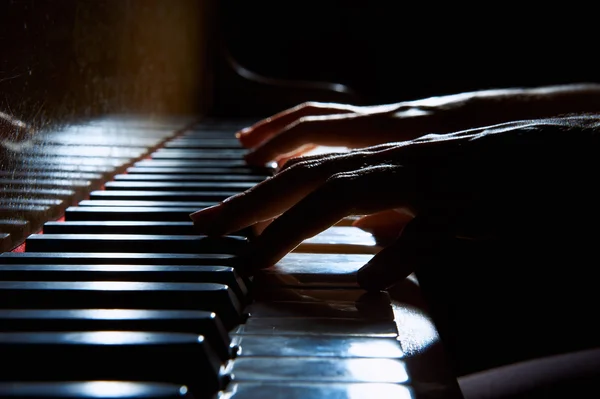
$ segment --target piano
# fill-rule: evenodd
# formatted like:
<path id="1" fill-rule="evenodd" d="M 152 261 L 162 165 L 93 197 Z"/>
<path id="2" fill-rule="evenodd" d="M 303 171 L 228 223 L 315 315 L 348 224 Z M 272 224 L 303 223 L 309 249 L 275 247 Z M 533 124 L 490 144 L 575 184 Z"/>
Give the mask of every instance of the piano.
<path id="1" fill-rule="evenodd" d="M 0 108 L 6 115 L 30 122 L 32 131 L 17 130 L 14 121 L 7 125 L 0 149 L 0 350 L 3 366 L 0 376 L 0 398 L 321 398 L 462 398 L 455 374 L 416 277 L 412 276 L 391 292 L 367 293 L 356 286 L 355 271 L 380 249 L 371 235 L 350 226 L 347 220 L 308 240 L 274 266 L 248 279 L 231 267 L 236 255 L 252 237 L 251 229 L 215 239 L 196 235 L 188 214 L 253 186 L 274 172 L 271 168 L 248 167 L 233 132 L 258 120 L 242 112 L 224 112 L 227 108 L 240 107 L 264 90 L 257 101 L 249 103 L 265 115 L 307 99 L 355 101 L 354 93 L 341 85 L 318 84 L 304 85 L 282 79 L 265 79 L 242 68 L 230 54 L 212 49 L 221 40 L 209 23 L 213 2 L 180 1 L 168 8 L 167 2 L 33 2 L 2 5 L 1 28 L 13 40 L 3 58 L 8 60 L 0 78 L 0 90 L 7 94 Z M 214 58 L 194 59 L 200 45 Z M 25 44 L 37 50 L 32 55 L 20 49 Z"/>

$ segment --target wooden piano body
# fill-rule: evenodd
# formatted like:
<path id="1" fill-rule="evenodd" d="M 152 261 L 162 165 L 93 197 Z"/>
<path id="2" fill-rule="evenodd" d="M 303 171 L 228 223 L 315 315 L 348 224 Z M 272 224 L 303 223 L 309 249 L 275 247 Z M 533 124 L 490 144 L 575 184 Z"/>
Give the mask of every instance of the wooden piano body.
<path id="1" fill-rule="evenodd" d="M 351 68 L 342 75 L 332 56 L 322 63 L 334 63 L 328 74 L 306 73 L 307 65 L 292 65 L 277 77 L 260 71 L 274 59 L 247 60 L 256 36 L 248 33 L 254 17 L 264 26 L 270 16 L 260 5 L 250 19 L 246 6 L 228 2 L 150 1 L 18 2 L 0 6 L 0 35 L 4 52 L 0 69 L 0 111 L 29 122 L 37 132 L 30 138 L 13 129 L 1 146 L 2 216 L 0 266 L 0 355 L 12 371 L 1 374 L 0 397 L 88 397 L 353 398 L 462 398 L 456 377 L 479 367 L 498 364 L 504 345 L 473 351 L 491 325 L 469 334 L 453 335 L 451 287 L 444 287 L 432 273 L 408 279 L 387 293 L 369 294 L 357 288 L 353 274 L 377 249 L 372 237 L 341 224 L 307 242 L 273 268 L 246 281 L 228 266 L 244 236 L 212 241 L 195 235 L 186 215 L 260 181 L 271 172 L 245 167 L 234 131 L 260 118 L 307 100 L 364 103 L 390 101 L 392 91 L 403 87 L 401 99 L 479 87 L 480 82 L 439 78 L 439 82 L 388 81 L 364 78 L 354 86 L 348 85 Z M 465 260 L 461 245 L 440 256 L 441 262 L 463 262 L 474 270 L 479 258 Z M 364 61 L 368 75 L 378 77 L 380 63 Z M 319 9 L 332 18 L 340 11 L 327 1 Z M 287 36 L 283 35 L 264 46 L 283 45 Z M 349 63 L 362 59 L 368 51 L 342 61 Z M 335 25 L 355 32 L 340 18 Z M 363 10 L 348 8 L 345 19 Z M 463 348 L 471 348 L 469 355 L 457 356 Z M 379 10 L 374 15 L 382 18 L 389 15 Z M 279 30 L 286 24 L 272 19 Z M 323 45 L 318 57 L 328 53 Z M 357 65 L 354 76 L 364 72 Z"/>

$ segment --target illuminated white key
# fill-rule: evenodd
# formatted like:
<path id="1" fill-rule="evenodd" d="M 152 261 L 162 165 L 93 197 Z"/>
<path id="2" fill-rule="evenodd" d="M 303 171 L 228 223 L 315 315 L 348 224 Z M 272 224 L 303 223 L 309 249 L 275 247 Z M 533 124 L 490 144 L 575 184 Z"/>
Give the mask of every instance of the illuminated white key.
<path id="1" fill-rule="evenodd" d="M 377 245 L 373 235 L 356 227 L 348 226 L 333 226 L 311 238 L 307 239 L 296 248 L 293 252 L 324 253 L 368 254 L 375 254 L 382 248 Z"/>

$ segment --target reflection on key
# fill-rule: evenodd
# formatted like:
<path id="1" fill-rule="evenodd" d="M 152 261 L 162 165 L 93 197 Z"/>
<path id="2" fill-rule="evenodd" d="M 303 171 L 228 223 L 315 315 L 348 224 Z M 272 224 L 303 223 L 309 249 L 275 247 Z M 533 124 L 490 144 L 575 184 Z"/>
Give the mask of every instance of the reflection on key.
<path id="1" fill-rule="evenodd" d="M 95 191 L 91 192 L 89 196 L 91 200 L 124 200 L 147 201 L 198 201 L 217 202 L 225 199 L 238 193 L 238 191 L 227 191 L 223 190 L 207 191 L 157 191 L 140 189 L 142 190 L 109 190 Z"/>
<path id="2" fill-rule="evenodd" d="M 364 399 L 383 398 L 406 399 L 415 399 L 412 389 L 404 385 L 388 383 L 319 383 L 311 382 L 305 383 L 299 382 L 288 381 L 284 382 L 248 382 L 234 383 L 230 384 L 220 398 L 225 399 L 253 399 L 262 397 L 268 391 L 270 399 L 286 399 L 291 398 L 314 399 L 332 398 L 339 399 Z"/>
<path id="3" fill-rule="evenodd" d="M 320 253 L 334 253 L 349 254 L 358 253 L 375 254 L 381 249 L 376 243 L 373 235 L 358 228 L 349 226 L 333 226 L 301 243 L 294 251 L 297 252 Z"/>
<path id="4" fill-rule="evenodd" d="M 164 265 L 231 265 L 234 259 L 234 255 L 213 253 L 201 254 L 154 253 L 150 252 L 140 253 L 131 253 L 121 252 L 115 253 L 108 252 L 104 253 L 98 252 L 5 252 L 0 255 L 0 264 L 130 264 L 153 265 L 157 264 Z"/>
<path id="5" fill-rule="evenodd" d="M 0 281 L 128 281 L 151 282 L 197 282 L 225 284 L 237 295 L 240 302 L 245 302 L 249 290 L 238 274 L 232 267 L 222 266 L 207 266 L 147 265 L 108 264 L 100 265 L 81 264 L 77 265 L 35 264 L 21 264 L 17 265 L 0 265 Z"/>
<path id="6" fill-rule="evenodd" d="M 146 282 L 117 282 L 95 281 L 71 282 L 41 281 L 0 281 L 0 308 L 11 309 L 118 308 L 140 309 L 201 310 L 215 312 L 221 319 L 227 328 L 231 328 L 240 322 L 242 315 L 241 306 L 232 290 L 227 285 L 212 283 L 168 283 Z"/>
<path id="7" fill-rule="evenodd" d="M 194 235 L 169 236 L 163 235 L 121 234 L 56 234 L 52 235 L 40 234 L 33 234 L 28 237 L 25 243 L 27 251 L 36 252 L 53 252 L 57 251 L 72 252 L 137 252 L 142 253 L 150 251 L 157 253 L 214 253 L 237 254 L 247 246 L 247 238 L 240 236 L 211 237 Z"/>
<path id="8" fill-rule="evenodd" d="M 390 358 L 401 359 L 404 354 L 397 339 L 389 338 L 349 337 L 343 336 L 337 337 L 314 335 L 299 336 L 289 335 L 271 336 L 267 339 L 263 336 L 247 334 L 249 335 L 234 335 L 233 339 L 235 344 L 239 347 L 238 356 L 243 357 L 303 357 L 364 358 Z"/>
<path id="9" fill-rule="evenodd" d="M 307 358 L 285 357 L 241 357 L 233 362 L 230 370 L 234 381 L 283 381 L 306 382 L 369 382 L 392 383 L 407 383 L 409 379 L 405 365 L 401 360 L 394 359 L 366 358 Z"/>
<path id="10" fill-rule="evenodd" d="M 0 383 L 0 398 L 7 399 L 47 398 L 95 399 L 194 399 L 186 385 L 151 382 L 102 381 L 93 381 L 73 382 L 69 381 L 59 382 L 45 382 L 30 381 L 28 382 L 12 382 Z"/>
<path id="11" fill-rule="evenodd" d="M 0 309 L 0 332 L 11 332 L 26 331 L 35 332 L 86 331 L 132 331 L 192 333 L 203 336 L 224 362 L 231 357 L 231 341 L 221 321 L 215 313 L 205 311 L 183 310 L 114 309 L 49 309 L 39 310 L 31 309 L 17 310 L 13 309 L 9 310 Z"/>
<path id="12" fill-rule="evenodd" d="M 0 351 L 3 355 L 3 359 L 10 359 L 10 367 L 5 368 L 0 375 L 0 381 L 56 381 L 107 380 L 156 381 L 183 384 L 187 385 L 196 397 L 205 397 L 223 386 L 223 382 L 219 374 L 221 362 L 202 335 L 179 333 L 103 331 L 93 332 L 54 332 L 38 333 L 32 332 L 0 333 Z"/>

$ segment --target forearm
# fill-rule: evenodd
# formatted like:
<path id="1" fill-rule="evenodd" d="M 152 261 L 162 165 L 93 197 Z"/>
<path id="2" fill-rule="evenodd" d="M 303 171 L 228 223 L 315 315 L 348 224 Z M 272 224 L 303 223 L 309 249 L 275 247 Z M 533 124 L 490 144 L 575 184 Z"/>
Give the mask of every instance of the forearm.
<path id="1" fill-rule="evenodd" d="M 402 103 L 426 110 L 431 109 L 434 116 L 438 116 L 439 122 L 437 132 L 442 133 L 518 120 L 543 118 L 569 114 L 594 113 L 600 113 L 600 84 L 592 83 L 580 83 L 574 84 L 547 86 L 528 88 L 513 88 L 468 92 L 445 96 L 434 97 Z"/>

